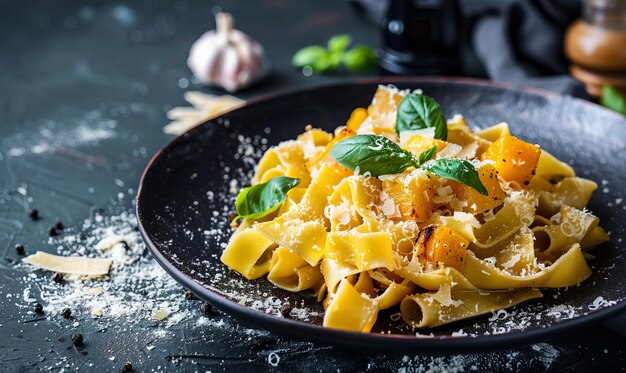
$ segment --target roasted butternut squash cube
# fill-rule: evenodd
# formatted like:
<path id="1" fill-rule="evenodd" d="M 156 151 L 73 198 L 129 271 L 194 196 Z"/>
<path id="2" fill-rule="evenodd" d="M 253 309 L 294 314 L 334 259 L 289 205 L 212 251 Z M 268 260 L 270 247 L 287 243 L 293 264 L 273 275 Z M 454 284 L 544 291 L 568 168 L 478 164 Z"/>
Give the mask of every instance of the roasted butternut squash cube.
<path id="1" fill-rule="evenodd" d="M 434 209 L 434 205 L 433 198 L 435 191 L 434 183 L 427 175 L 423 175 L 406 181 L 401 178 L 382 181 L 383 190 L 394 202 L 400 212 L 402 220 L 406 221 L 411 220 L 418 222 L 424 222 L 429 218 Z"/>
<path id="2" fill-rule="evenodd" d="M 414 156 L 419 157 L 420 154 L 436 145 L 437 147 L 437 152 L 439 152 L 449 144 L 445 141 L 419 135 L 412 135 L 408 140 L 403 146 L 403 149 L 410 151 Z"/>
<path id="3" fill-rule="evenodd" d="M 515 182 L 525 186 L 529 185 L 530 181 L 535 174 L 541 152 L 539 146 L 527 143 L 512 136 L 502 136 L 490 145 L 486 152 L 482 155 L 482 159 L 489 159 L 495 162 L 494 166 L 502 178 L 509 182 Z"/>
<path id="4" fill-rule="evenodd" d="M 464 267 L 469 241 L 448 227 L 439 225 L 431 225 L 423 228 L 420 232 L 417 243 L 416 252 L 417 258 L 422 265 L 432 264 L 435 268 L 450 267 L 462 271 Z"/>
<path id="5" fill-rule="evenodd" d="M 488 164 L 481 167 L 477 170 L 480 180 L 489 193 L 486 196 L 481 194 L 473 188 L 455 181 L 449 181 L 449 184 L 458 200 L 462 202 L 463 206 L 462 211 L 467 213 L 478 214 L 494 208 L 502 204 L 506 195 L 501 187 L 497 177 L 498 173 L 493 165 Z"/>
<path id="6" fill-rule="evenodd" d="M 323 150 L 316 154 L 313 158 L 306 162 L 305 167 L 309 172 L 321 168 L 322 165 L 327 164 L 337 171 L 347 176 L 348 176 L 353 172 L 348 169 L 340 165 L 329 156 L 330 151 L 339 141 L 356 135 L 356 132 L 347 127 L 343 127 L 336 135 L 326 146 Z"/>
<path id="7" fill-rule="evenodd" d="M 357 131 L 361 125 L 365 120 L 368 116 L 367 110 L 363 108 L 356 108 L 351 114 L 351 115 L 347 123 L 346 127 L 354 131 Z"/>
<path id="8" fill-rule="evenodd" d="M 368 107 L 367 112 L 372 119 L 379 119 L 392 114 L 395 115 L 400 101 L 406 96 L 406 91 L 401 91 L 394 87 L 380 85 L 377 90 L 371 103 Z"/>

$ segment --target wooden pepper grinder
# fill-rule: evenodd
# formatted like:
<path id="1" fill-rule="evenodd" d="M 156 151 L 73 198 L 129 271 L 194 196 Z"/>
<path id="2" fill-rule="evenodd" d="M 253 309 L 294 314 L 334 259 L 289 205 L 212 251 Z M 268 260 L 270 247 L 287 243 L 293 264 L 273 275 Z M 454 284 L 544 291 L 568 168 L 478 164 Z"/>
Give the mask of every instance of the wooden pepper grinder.
<path id="1" fill-rule="evenodd" d="M 565 36 L 565 52 L 571 63 L 570 71 L 572 75 L 584 83 L 590 95 L 595 96 L 600 96 L 603 85 L 611 85 L 626 95 L 626 0 L 584 0 L 582 19 L 575 21 L 568 29 Z"/>

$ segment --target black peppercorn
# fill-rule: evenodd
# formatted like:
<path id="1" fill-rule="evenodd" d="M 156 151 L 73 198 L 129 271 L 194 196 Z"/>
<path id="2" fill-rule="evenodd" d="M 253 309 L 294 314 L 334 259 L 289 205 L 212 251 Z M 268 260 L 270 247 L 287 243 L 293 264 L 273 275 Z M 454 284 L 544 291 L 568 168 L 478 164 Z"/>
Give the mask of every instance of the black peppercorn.
<path id="1" fill-rule="evenodd" d="M 73 345 L 78 347 L 83 345 L 84 344 L 84 340 L 82 334 L 78 333 L 71 335 L 71 338 Z"/>
<path id="2" fill-rule="evenodd" d="M 129 372 L 133 371 L 133 367 L 131 362 L 130 361 L 126 361 L 122 368 L 122 372 Z"/>
<path id="3" fill-rule="evenodd" d="M 207 303 L 203 303 L 201 307 L 202 312 L 208 315 L 209 314 L 211 314 L 213 309 L 212 305 L 211 305 Z"/>
<path id="4" fill-rule="evenodd" d="M 63 224 L 60 220 L 56 222 L 54 226 L 57 230 L 62 230 L 64 229 L 64 225 Z"/>
<path id="5" fill-rule="evenodd" d="M 191 291 L 187 290 L 184 293 L 185 298 L 188 300 L 196 299 L 195 298 L 195 297 L 193 293 Z"/>
<path id="6" fill-rule="evenodd" d="M 66 308 L 62 310 L 62 315 L 65 319 L 69 319 L 71 317 L 72 313 L 71 309 L 70 308 Z"/>
<path id="7" fill-rule="evenodd" d="M 291 312 L 292 308 L 291 304 L 289 302 L 285 302 L 281 307 L 280 312 L 283 317 L 289 317 Z"/>
<path id="8" fill-rule="evenodd" d="M 51 236 L 57 236 L 58 234 L 58 232 L 55 226 L 50 226 L 48 229 L 48 235 Z"/>
<path id="9" fill-rule="evenodd" d="M 52 281 L 56 283 L 62 283 L 64 278 L 64 277 L 63 273 L 57 272 L 55 272 L 51 277 Z"/>
<path id="10" fill-rule="evenodd" d="M 44 314 L 43 306 L 39 303 L 37 303 L 36 305 L 35 303 L 34 309 L 35 313 L 40 314 Z"/>
<path id="11" fill-rule="evenodd" d="M 22 244 L 17 244 L 16 246 L 15 244 L 15 249 L 18 255 L 24 255 L 25 253 L 25 246 Z"/>
<path id="12" fill-rule="evenodd" d="M 39 218 L 39 212 L 38 210 L 33 208 L 28 211 L 28 216 L 33 220 L 38 220 Z"/>

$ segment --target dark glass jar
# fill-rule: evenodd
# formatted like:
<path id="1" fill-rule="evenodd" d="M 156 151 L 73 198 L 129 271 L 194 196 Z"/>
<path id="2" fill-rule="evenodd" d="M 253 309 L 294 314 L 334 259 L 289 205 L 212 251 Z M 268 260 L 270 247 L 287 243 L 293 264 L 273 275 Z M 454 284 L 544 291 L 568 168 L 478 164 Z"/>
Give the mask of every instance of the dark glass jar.
<path id="1" fill-rule="evenodd" d="M 384 73 L 399 75 L 445 74 L 454 74 L 458 72 L 460 65 L 459 55 L 460 51 L 459 43 L 461 26 L 460 21 L 459 6 L 456 0 L 390 0 L 386 15 L 380 24 L 382 35 L 383 46 L 377 51 L 380 66 Z"/>

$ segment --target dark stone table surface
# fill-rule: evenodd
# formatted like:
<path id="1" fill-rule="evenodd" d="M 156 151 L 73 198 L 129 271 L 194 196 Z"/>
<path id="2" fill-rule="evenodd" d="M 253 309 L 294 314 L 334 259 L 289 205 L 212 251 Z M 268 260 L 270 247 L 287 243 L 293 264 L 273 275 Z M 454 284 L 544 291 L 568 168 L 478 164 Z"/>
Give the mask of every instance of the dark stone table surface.
<path id="1" fill-rule="evenodd" d="M 39 293 L 50 274 L 20 265 L 14 246 L 21 242 L 29 254 L 37 250 L 55 252 L 59 246 L 72 250 L 68 237 L 89 241 L 90 224 L 126 212 L 132 213 L 133 199 L 140 176 L 151 155 L 172 139 L 162 131 L 168 108 L 185 104 L 182 94 L 188 90 L 212 91 L 194 83 L 185 62 L 190 45 L 200 34 L 213 26 L 212 14 L 219 6 L 235 15 L 238 27 L 257 38 L 266 48 L 274 73 L 266 83 L 239 94 L 245 99 L 272 92 L 350 79 L 347 75 L 306 76 L 290 67 L 290 56 L 299 48 L 310 43 L 322 43 L 334 33 L 347 32 L 358 42 L 377 44 L 377 29 L 357 17 L 346 3 L 329 0 L 305 1 L 284 0 L 204 2 L 142 0 L 132 1 L 4 1 L 0 2 L 0 371 L 118 371 L 129 360 L 136 371 L 262 371 L 266 370 L 379 371 L 493 371 L 516 370 L 541 371 L 612 371 L 624 369 L 626 316 L 536 344 L 490 352 L 437 357 L 412 354 L 381 354 L 344 350 L 286 339 L 263 331 L 252 330 L 219 311 L 204 316 L 196 299 L 181 304 L 176 322 L 159 323 L 146 316 L 132 321 L 124 318 L 96 318 L 76 304 L 72 321 L 48 312 L 40 317 L 32 312 L 34 301 L 49 307 Z M 67 228 L 58 238 L 48 238 L 47 228 L 59 218 Z M 163 280 L 170 297 L 183 297 L 183 289 Z M 79 349 L 72 345 L 70 335 L 81 332 L 86 344 Z M 26 214 L 29 208 L 36 207 L 43 217 L 32 222 Z M 153 265 L 147 253 L 143 265 Z"/>

